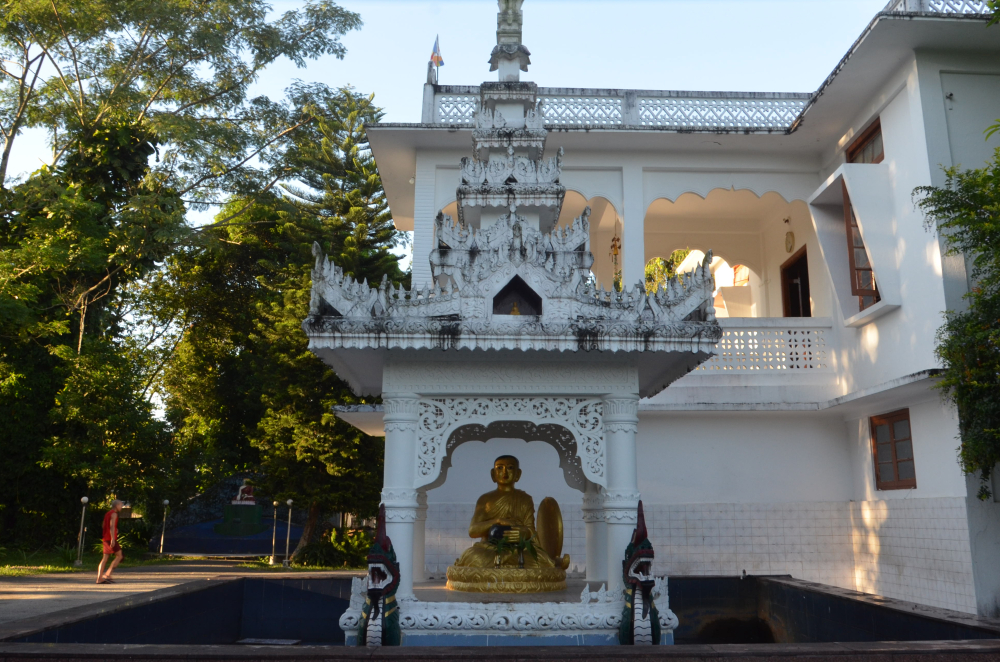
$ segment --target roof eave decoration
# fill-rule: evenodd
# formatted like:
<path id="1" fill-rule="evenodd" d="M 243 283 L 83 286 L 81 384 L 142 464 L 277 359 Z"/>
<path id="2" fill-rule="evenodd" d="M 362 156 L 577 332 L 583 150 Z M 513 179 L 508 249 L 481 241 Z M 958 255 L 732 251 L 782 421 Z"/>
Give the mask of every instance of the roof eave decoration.
<path id="1" fill-rule="evenodd" d="M 676 276 L 653 294 L 647 294 L 642 283 L 619 292 L 596 289 L 589 273 L 594 259 L 589 250 L 589 209 L 567 227 L 542 235 L 513 210 L 493 225 L 478 231 L 441 214 L 437 219 L 438 248 L 430 256 L 435 285 L 411 290 L 392 287 L 385 278 L 377 288 L 350 278 L 314 245 L 315 262 L 310 315 L 302 325 L 314 345 L 335 349 L 449 349 L 640 352 L 677 351 L 710 353 L 722 334 L 712 307 L 714 282 L 710 267 L 711 253 L 694 271 Z M 496 314 L 493 299 L 517 275 L 542 300 L 541 315 Z"/>

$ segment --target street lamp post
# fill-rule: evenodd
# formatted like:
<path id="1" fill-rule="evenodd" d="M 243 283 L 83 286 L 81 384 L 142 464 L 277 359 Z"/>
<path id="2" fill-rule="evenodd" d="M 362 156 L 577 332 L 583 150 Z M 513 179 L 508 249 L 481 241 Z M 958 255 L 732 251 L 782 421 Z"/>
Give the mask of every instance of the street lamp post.
<path id="1" fill-rule="evenodd" d="M 82 554 L 84 542 L 84 534 L 85 530 L 84 526 L 85 522 L 85 516 L 87 505 L 89 501 L 88 497 L 85 496 L 81 498 L 82 508 L 80 525 L 78 537 L 78 553 L 77 558 L 74 562 L 74 566 L 82 566 Z"/>
<path id="2" fill-rule="evenodd" d="M 293 501 L 290 497 L 286 502 L 289 508 L 288 521 L 288 525 L 286 531 L 286 548 L 285 557 L 283 561 L 283 566 L 290 567 L 290 560 L 289 556 L 290 546 L 290 533 L 292 521 L 292 509 Z"/>
<path id="3" fill-rule="evenodd" d="M 167 514 L 169 503 L 168 499 L 163 500 L 164 511 L 162 527 L 161 532 L 161 538 L 159 548 L 159 554 L 161 557 L 163 553 L 165 534 L 165 527 L 167 518 Z"/>
<path id="4" fill-rule="evenodd" d="M 276 562 L 276 539 L 277 517 L 276 513 L 279 502 L 277 501 L 273 501 L 273 523 L 272 546 L 272 553 L 270 559 L 270 565 L 274 565 Z"/>

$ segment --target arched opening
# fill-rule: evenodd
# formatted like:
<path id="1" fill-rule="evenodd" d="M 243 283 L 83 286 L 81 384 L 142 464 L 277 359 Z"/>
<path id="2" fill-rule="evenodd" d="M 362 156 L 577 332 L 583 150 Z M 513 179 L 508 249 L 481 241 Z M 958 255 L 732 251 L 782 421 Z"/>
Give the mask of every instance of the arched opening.
<path id="1" fill-rule="evenodd" d="M 705 251 L 712 250 L 715 257 L 712 268 L 716 278 L 716 310 L 719 317 L 781 317 L 785 315 L 783 304 L 781 268 L 791 255 L 806 245 L 817 241 L 808 206 L 801 200 L 789 201 L 773 190 L 760 195 L 750 190 L 714 189 L 703 195 L 690 192 L 681 194 L 674 200 L 659 197 L 649 205 L 644 222 L 644 241 L 645 259 L 666 258 L 679 249 L 693 249 L 686 265 L 678 265 L 677 272 L 693 269 L 696 259 L 703 259 Z M 809 279 L 813 285 L 810 296 L 813 315 L 829 315 L 830 302 L 827 274 L 818 268 L 819 262 L 809 265 Z"/>
<path id="2" fill-rule="evenodd" d="M 738 264 L 731 264 L 721 256 L 714 256 L 710 267 L 715 278 L 714 303 L 717 318 L 736 317 L 759 317 L 760 304 L 762 299 L 760 277 L 746 265 Z M 705 259 L 705 253 L 694 248 L 677 267 L 677 273 L 684 273 L 692 270 Z"/>
<path id="3" fill-rule="evenodd" d="M 594 265 L 590 268 L 598 285 L 609 291 L 613 286 L 616 272 L 620 272 L 623 262 L 620 247 L 616 265 L 612 253 L 612 244 L 616 237 L 620 240 L 623 235 L 623 225 L 619 214 L 614 205 L 606 198 L 598 196 L 588 199 L 578 192 L 569 190 L 566 194 L 557 225 L 563 228 L 581 215 L 587 206 L 591 206 L 590 227 L 590 249 L 594 256 Z"/>
<path id="4" fill-rule="evenodd" d="M 493 315 L 532 315 L 537 316 L 542 314 L 542 298 L 522 279 L 516 275 L 496 294 L 493 300 Z"/>

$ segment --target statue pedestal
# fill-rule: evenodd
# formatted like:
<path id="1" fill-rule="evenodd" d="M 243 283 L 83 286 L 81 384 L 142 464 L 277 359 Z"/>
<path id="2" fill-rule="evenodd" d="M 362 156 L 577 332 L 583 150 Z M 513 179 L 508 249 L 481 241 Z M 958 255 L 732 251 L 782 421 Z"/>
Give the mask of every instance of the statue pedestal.
<path id="1" fill-rule="evenodd" d="M 566 571 L 559 568 L 513 568 L 509 567 L 491 568 L 477 568 L 462 566 L 449 566 L 447 570 L 447 588 L 452 590 L 476 593 L 510 593 L 515 594 L 552 592 L 566 589 Z"/>
<path id="2" fill-rule="evenodd" d="M 596 592 L 582 579 L 569 579 L 567 589 L 543 595 L 484 593 L 459 593 L 446 587 L 444 582 L 427 582 L 414 585 L 415 599 L 399 599 L 401 646 L 505 646 L 548 645 L 557 646 L 600 645 L 617 646 L 625 603 L 623 591 L 609 592 L 602 587 Z M 338 623 L 345 633 L 347 647 L 355 645 L 361 610 L 367 595 L 365 582 L 356 577 L 353 584 L 350 605 Z M 660 615 L 661 645 L 673 645 L 673 632 L 679 623 L 669 607 L 666 580 L 659 577 L 653 593 Z"/>

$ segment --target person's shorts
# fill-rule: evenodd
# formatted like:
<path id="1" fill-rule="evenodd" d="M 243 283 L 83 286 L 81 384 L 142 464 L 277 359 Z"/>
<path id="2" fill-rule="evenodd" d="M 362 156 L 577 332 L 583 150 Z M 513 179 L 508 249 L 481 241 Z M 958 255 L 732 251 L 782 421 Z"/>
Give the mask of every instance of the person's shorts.
<path id="1" fill-rule="evenodd" d="M 121 546 L 117 543 L 112 544 L 106 541 L 102 541 L 103 554 L 107 555 L 111 555 L 115 554 L 121 550 Z"/>

